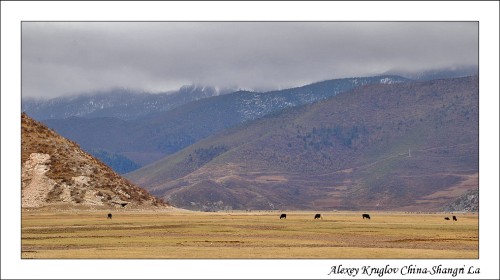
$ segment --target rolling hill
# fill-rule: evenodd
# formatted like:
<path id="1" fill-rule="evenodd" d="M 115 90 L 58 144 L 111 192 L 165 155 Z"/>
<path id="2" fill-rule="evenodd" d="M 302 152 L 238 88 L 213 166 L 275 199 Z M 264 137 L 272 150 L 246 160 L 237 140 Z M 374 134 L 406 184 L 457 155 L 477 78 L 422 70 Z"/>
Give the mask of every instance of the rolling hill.
<path id="1" fill-rule="evenodd" d="M 60 136 L 44 125 L 30 118 L 27 114 L 23 113 L 21 118 L 22 180 L 21 188 L 23 208 L 33 208 L 48 207 L 60 209 L 83 208 L 103 209 L 110 208 L 144 208 L 163 207 L 167 205 L 160 200 L 152 196 L 145 190 L 132 184 L 127 180 L 121 177 L 108 167 L 80 149 L 77 144 Z"/>
<path id="2" fill-rule="evenodd" d="M 263 117 L 267 115 L 288 108 L 313 103 L 367 84 L 386 84 L 406 82 L 410 80 L 397 76 L 386 76 L 340 79 L 331 80 L 315 83 L 301 87 L 263 93 L 242 91 L 200 99 L 172 109 L 134 119 L 126 119 L 108 116 L 104 117 L 74 117 L 44 120 L 45 124 L 62 135 L 80 144 L 82 148 L 103 160 L 117 171 L 127 172 L 133 170 L 134 166 L 144 166 L 182 149 L 206 137 L 236 125 Z M 125 164 L 129 169 L 118 169 Z"/>
<path id="3" fill-rule="evenodd" d="M 125 175 L 132 181 L 178 207 L 208 211 L 230 209 L 246 209 L 407 210 L 440 210 L 467 192 L 478 188 L 479 112 L 478 76 L 460 78 L 392 84 L 374 84 L 358 87 L 313 104 L 277 111 L 250 122 L 245 122 L 200 141 L 159 161 Z"/>

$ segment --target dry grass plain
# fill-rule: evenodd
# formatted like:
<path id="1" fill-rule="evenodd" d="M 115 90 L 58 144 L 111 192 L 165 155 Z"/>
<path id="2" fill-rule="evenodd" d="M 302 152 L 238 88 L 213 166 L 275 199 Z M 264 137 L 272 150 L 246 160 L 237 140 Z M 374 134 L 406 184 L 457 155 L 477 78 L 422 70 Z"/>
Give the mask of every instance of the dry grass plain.
<path id="1" fill-rule="evenodd" d="M 323 218 L 314 220 L 314 212 L 287 212 L 287 219 L 279 220 L 279 212 L 252 211 L 248 212 L 213 213 L 182 211 L 112 211 L 113 219 L 107 219 L 107 211 L 22 211 L 21 254 L 22 259 L 229 259 L 442 259 L 477 259 L 479 246 L 478 214 L 457 214 L 457 222 L 443 220 L 448 214 L 434 214 L 390 212 L 370 212 L 371 220 L 363 220 L 360 212 L 322 212 Z"/>

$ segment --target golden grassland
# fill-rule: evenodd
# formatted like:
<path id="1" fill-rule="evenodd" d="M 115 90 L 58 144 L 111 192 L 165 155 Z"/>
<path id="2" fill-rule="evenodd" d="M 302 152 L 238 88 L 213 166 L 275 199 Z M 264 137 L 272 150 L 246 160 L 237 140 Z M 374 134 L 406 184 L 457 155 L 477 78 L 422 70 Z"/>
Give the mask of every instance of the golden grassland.
<path id="1" fill-rule="evenodd" d="M 30 211 L 22 210 L 21 255 L 23 259 L 236 259 L 445 259 L 477 259 L 479 246 L 478 214 L 455 214 L 459 221 L 443 220 L 448 214 L 436 214 L 389 212 L 370 212 L 371 220 L 363 220 L 360 212 L 322 212 L 322 219 L 313 219 L 315 213 L 303 211 L 287 211 L 287 219 L 279 219 L 279 212 L 264 211 L 211 213 L 175 210 L 167 211 L 112 211 L 113 219 L 107 219 L 107 211 Z"/>

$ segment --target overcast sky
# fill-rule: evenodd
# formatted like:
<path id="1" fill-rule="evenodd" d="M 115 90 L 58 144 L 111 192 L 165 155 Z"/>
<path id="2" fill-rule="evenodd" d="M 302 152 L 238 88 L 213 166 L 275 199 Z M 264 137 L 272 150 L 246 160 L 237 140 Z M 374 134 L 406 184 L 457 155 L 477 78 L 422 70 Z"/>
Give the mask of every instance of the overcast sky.
<path id="1" fill-rule="evenodd" d="M 155 92 L 173 90 L 187 84 L 197 84 L 263 90 L 285 88 L 333 78 L 375 75 L 396 69 L 412 71 L 478 64 L 478 22 L 473 22 L 22 22 L 22 97 L 54 97 L 121 87 Z"/>

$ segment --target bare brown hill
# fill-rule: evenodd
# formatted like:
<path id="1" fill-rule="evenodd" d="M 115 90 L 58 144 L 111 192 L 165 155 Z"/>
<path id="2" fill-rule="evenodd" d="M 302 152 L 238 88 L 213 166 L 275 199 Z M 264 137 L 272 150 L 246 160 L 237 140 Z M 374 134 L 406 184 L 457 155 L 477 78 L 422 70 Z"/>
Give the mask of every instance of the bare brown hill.
<path id="1" fill-rule="evenodd" d="M 233 128 L 201 141 L 158 162 L 126 175 L 129 179 L 176 206 L 207 211 L 225 209 L 269 209 L 382 210 L 437 211 L 467 192 L 478 188 L 479 136 L 479 105 L 478 76 L 470 77 L 386 85 L 369 85 L 339 94 L 323 102 L 283 111 Z"/>
<path id="2" fill-rule="evenodd" d="M 52 130 L 23 113 L 21 118 L 22 138 L 21 148 L 22 166 L 22 208 L 54 207 L 66 209 L 74 207 L 91 208 L 146 208 L 167 206 L 164 202 L 154 197 L 143 189 L 134 185 L 114 172 L 110 168 L 83 151 L 77 144 L 62 137 Z"/>

